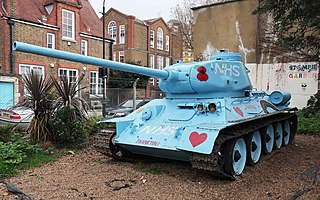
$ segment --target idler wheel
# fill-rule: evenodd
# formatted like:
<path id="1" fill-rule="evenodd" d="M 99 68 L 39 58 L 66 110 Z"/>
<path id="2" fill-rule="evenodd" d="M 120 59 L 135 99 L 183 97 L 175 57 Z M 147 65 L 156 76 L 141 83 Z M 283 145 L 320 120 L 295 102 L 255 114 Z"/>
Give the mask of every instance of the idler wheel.
<path id="1" fill-rule="evenodd" d="M 114 132 L 110 138 L 109 147 L 113 158 L 118 160 L 122 160 L 123 159 L 127 156 L 128 152 L 115 143 L 116 133 Z"/>
<path id="2" fill-rule="evenodd" d="M 267 125 L 265 128 L 260 131 L 262 131 L 261 134 L 262 148 L 262 152 L 265 154 L 270 154 L 272 152 L 274 144 L 274 139 L 275 135 L 274 134 L 274 128 L 272 124 Z"/>
<path id="3" fill-rule="evenodd" d="M 282 124 L 279 122 L 278 122 L 274 124 L 275 135 L 275 139 L 274 148 L 276 149 L 280 149 L 282 145 L 283 139 L 283 131 Z"/>
<path id="4" fill-rule="evenodd" d="M 225 158 L 224 169 L 226 173 L 234 177 L 241 175 L 245 167 L 246 159 L 247 155 L 246 144 L 243 138 L 238 138 L 230 141 L 225 144 Z"/>
<path id="5" fill-rule="evenodd" d="M 261 135 L 259 131 L 255 131 L 251 133 L 246 137 L 247 155 L 247 162 L 249 165 L 253 165 L 257 163 L 259 160 L 261 156 L 262 146 L 262 142 Z"/>

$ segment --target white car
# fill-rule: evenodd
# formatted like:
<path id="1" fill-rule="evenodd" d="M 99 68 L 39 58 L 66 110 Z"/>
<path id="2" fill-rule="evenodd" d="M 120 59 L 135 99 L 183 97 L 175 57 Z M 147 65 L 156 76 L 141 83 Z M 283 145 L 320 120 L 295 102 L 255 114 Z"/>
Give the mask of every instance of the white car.
<path id="1" fill-rule="evenodd" d="M 0 109 L 0 125 L 4 125 L 8 124 L 15 125 L 19 128 L 22 129 L 26 129 L 29 125 L 34 116 L 34 114 L 33 110 L 30 109 L 25 107 L 12 107 L 8 109 Z"/>

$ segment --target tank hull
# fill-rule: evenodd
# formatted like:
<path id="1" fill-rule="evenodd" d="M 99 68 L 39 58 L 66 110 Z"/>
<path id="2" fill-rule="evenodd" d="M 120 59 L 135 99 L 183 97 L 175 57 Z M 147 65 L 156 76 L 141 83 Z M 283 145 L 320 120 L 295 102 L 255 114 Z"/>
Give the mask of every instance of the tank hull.
<path id="1" fill-rule="evenodd" d="M 292 141 L 296 131 L 296 121 L 295 109 L 292 109 L 272 104 L 269 100 L 269 96 L 251 96 L 246 98 L 240 98 L 186 99 L 168 99 L 154 100 L 147 104 L 143 107 L 124 118 L 116 118 L 103 121 L 103 123 L 116 123 L 116 133 L 114 137 L 114 143 L 125 151 L 130 153 L 185 161 L 191 162 L 194 168 L 205 170 L 234 179 L 237 176 L 226 173 L 225 168 L 226 157 L 224 152 L 229 142 L 238 138 L 246 138 L 251 133 L 258 131 L 262 133 L 267 126 L 276 124 L 278 122 L 282 123 L 289 119 L 291 132 L 290 141 Z M 211 113 L 205 110 L 201 111 L 197 110 L 197 105 L 202 105 L 205 107 L 212 103 L 216 104 L 216 111 Z"/>

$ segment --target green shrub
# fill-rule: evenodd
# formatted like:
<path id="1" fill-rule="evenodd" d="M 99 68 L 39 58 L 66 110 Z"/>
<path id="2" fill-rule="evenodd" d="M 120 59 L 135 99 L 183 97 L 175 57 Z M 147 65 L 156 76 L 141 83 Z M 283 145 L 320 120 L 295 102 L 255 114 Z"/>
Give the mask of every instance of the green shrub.
<path id="1" fill-rule="evenodd" d="M 320 113 L 320 93 L 319 91 L 313 96 L 311 96 L 307 103 L 307 106 L 302 109 L 301 111 L 304 117 L 311 117 L 317 114 L 318 113 Z"/>
<path id="2" fill-rule="evenodd" d="M 94 116 L 90 116 L 86 121 L 85 119 L 84 126 L 84 130 L 87 135 L 91 136 L 95 134 L 99 131 L 101 125 L 96 123 L 103 120 L 103 117 L 98 115 L 92 115 Z"/>
<path id="3" fill-rule="evenodd" d="M 300 111 L 297 113 L 298 117 L 298 132 L 300 133 L 307 134 L 311 134 L 320 135 L 320 112 L 317 112 L 312 115 L 306 117 L 306 115 L 301 111 Z"/>
<path id="4" fill-rule="evenodd" d="M 74 111 L 72 107 L 70 106 L 65 106 L 58 110 L 53 117 L 53 118 L 49 120 L 49 122 L 52 132 L 54 136 L 54 143 L 59 146 L 61 145 L 68 146 L 77 146 L 85 140 L 86 136 L 84 129 L 84 119 L 82 119 L 78 118 L 73 115 Z"/>
<path id="5" fill-rule="evenodd" d="M 8 143 L 0 142 L 0 178 L 10 176 L 17 174 L 19 169 L 28 169 L 32 167 L 37 167 L 44 163 L 49 162 L 54 159 L 46 153 L 38 144 L 29 144 L 26 140 L 17 137 L 13 137 Z"/>
<path id="6" fill-rule="evenodd" d="M 4 142 L 8 141 L 13 134 L 14 134 L 14 130 L 15 126 L 13 125 L 4 125 L 2 126 L 1 124 L 0 129 L 0 142 Z"/>

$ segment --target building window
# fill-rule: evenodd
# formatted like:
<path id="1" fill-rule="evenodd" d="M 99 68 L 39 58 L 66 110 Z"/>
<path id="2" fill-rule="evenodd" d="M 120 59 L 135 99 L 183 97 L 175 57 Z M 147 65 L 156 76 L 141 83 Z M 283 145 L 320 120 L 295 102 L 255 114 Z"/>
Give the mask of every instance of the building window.
<path id="1" fill-rule="evenodd" d="M 163 50 L 163 32 L 162 28 L 158 28 L 157 33 L 157 49 Z"/>
<path id="2" fill-rule="evenodd" d="M 32 71 L 36 73 L 42 75 L 40 76 L 44 76 L 44 67 L 42 66 L 30 65 L 24 64 L 20 64 L 19 67 L 19 74 L 23 76 L 24 76 L 31 73 L 31 71 Z M 27 90 L 24 82 L 22 83 L 23 85 L 25 94 L 29 94 L 28 90 Z"/>
<path id="3" fill-rule="evenodd" d="M 163 68 L 163 57 L 161 56 L 157 56 L 157 66 L 159 70 L 162 70 Z"/>
<path id="4" fill-rule="evenodd" d="M 125 52 L 121 51 L 119 53 L 119 62 L 122 62 L 123 64 L 124 60 L 124 53 Z"/>
<path id="5" fill-rule="evenodd" d="M 155 78 L 151 78 L 150 77 L 149 82 L 151 85 L 155 85 Z"/>
<path id="6" fill-rule="evenodd" d="M 55 49 L 55 34 L 49 33 L 47 33 L 47 48 L 54 49 Z"/>
<path id="7" fill-rule="evenodd" d="M 168 35 L 166 35 L 166 46 L 165 50 L 168 51 L 169 51 L 169 47 L 170 45 L 169 44 L 170 40 Z"/>
<path id="8" fill-rule="evenodd" d="M 102 78 L 99 78 L 98 74 L 99 73 L 95 71 L 91 71 L 90 74 L 90 95 L 102 95 L 103 91 L 103 85 Z"/>
<path id="9" fill-rule="evenodd" d="M 115 21 L 111 21 L 108 26 L 108 32 L 111 38 L 115 41 L 114 44 L 116 44 L 116 40 L 117 32 L 116 22 Z"/>
<path id="10" fill-rule="evenodd" d="M 170 58 L 168 57 L 166 57 L 166 63 L 165 67 L 166 67 L 170 65 Z"/>
<path id="11" fill-rule="evenodd" d="M 74 12 L 68 10 L 62 9 L 62 34 L 63 38 L 70 39 L 74 40 L 75 38 L 75 23 L 74 16 L 75 18 Z"/>
<path id="12" fill-rule="evenodd" d="M 154 69 L 155 65 L 154 67 L 154 55 L 150 55 L 150 67 Z"/>
<path id="13" fill-rule="evenodd" d="M 113 61 L 116 61 L 116 52 L 114 52 L 113 55 Z"/>
<path id="14" fill-rule="evenodd" d="M 124 44 L 125 42 L 125 25 L 121 25 L 120 28 L 120 41 L 119 42 L 120 44 Z"/>
<path id="15" fill-rule="evenodd" d="M 151 30 L 150 33 L 150 47 L 153 48 L 154 48 L 154 31 Z"/>
<path id="16" fill-rule="evenodd" d="M 88 54 L 88 41 L 86 40 L 81 40 L 81 54 L 87 56 Z"/>
<path id="17" fill-rule="evenodd" d="M 78 77 L 78 70 L 73 69 L 69 69 L 59 68 L 58 74 L 59 78 L 65 77 L 68 81 L 68 83 L 75 83 Z"/>

